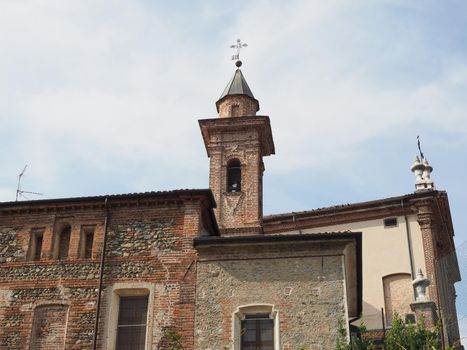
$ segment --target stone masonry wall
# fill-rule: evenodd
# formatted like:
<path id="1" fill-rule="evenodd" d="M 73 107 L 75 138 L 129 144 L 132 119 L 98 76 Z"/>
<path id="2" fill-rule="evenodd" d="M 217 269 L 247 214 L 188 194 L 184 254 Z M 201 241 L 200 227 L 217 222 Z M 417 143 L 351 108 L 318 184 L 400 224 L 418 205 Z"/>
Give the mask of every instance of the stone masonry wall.
<path id="1" fill-rule="evenodd" d="M 345 309 L 342 256 L 295 257 L 266 259 L 207 260 L 198 262 L 198 284 L 196 314 L 196 337 L 195 350 L 206 350 L 233 349 L 232 322 L 234 313 L 238 307 L 254 304 L 272 304 L 279 315 L 280 350 L 317 349 L 334 349 L 337 335 L 338 321 L 346 318 Z"/>
<path id="2" fill-rule="evenodd" d="M 22 248 L 17 239 L 18 233 L 20 229 L 19 227 L 9 227 L 5 228 L 0 228 L 0 263 L 5 262 L 18 261 L 25 257 L 26 253 Z"/>

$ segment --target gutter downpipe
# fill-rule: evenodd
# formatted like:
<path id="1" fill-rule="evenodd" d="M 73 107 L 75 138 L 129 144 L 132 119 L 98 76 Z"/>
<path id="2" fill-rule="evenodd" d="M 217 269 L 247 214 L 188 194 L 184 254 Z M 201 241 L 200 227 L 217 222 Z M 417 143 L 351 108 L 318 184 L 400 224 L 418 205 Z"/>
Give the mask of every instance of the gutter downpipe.
<path id="1" fill-rule="evenodd" d="M 402 198 L 401 202 L 401 206 L 400 204 L 403 213 L 406 229 L 407 240 L 408 244 L 409 255 L 410 263 L 411 275 L 411 279 L 414 280 L 415 278 L 415 271 L 413 253 L 413 249 L 411 237 L 411 233 L 407 215 L 404 205 L 404 201 Z M 414 298 L 415 296 L 415 290 L 414 292 Z"/>
<path id="2" fill-rule="evenodd" d="M 106 197 L 104 203 L 105 209 L 104 233 L 99 270 L 99 279 L 98 292 L 96 306 L 95 319 L 93 337 L 92 349 L 95 350 L 97 349 L 97 339 L 99 323 L 100 311 L 101 298 L 102 290 L 104 269 L 106 248 L 109 216 L 108 202 L 108 198 Z"/>

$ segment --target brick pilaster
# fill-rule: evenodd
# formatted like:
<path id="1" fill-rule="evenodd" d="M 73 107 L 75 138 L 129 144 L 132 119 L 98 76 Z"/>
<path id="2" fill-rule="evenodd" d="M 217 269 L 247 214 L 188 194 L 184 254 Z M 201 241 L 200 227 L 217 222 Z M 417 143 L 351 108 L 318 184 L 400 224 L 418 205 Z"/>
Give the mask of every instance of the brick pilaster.
<path id="1" fill-rule="evenodd" d="M 426 276 L 430 280 L 431 284 L 428 288 L 430 300 L 431 300 L 438 304 L 437 282 L 436 273 L 436 257 L 435 253 L 434 230 L 434 225 L 433 214 L 430 203 L 425 203 L 417 207 L 418 222 L 420 226 L 422 237 L 423 247 L 425 259 Z"/>

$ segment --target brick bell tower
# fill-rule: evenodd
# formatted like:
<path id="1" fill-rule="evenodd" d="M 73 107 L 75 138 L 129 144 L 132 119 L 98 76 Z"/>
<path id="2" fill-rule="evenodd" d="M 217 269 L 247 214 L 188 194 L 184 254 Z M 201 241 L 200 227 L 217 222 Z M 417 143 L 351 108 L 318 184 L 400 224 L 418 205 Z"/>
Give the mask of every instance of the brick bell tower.
<path id="1" fill-rule="evenodd" d="M 221 234 L 226 235 L 245 235 L 262 233 L 263 199 L 263 176 L 264 168 L 263 157 L 268 156 L 275 153 L 269 117 L 255 115 L 259 108 L 259 102 L 254 97 L 240 69 L 242 62 L 237 59 L 236 64 L 237 68 L 233 76 L 216 104 L 219 118 L 198 120 L 210 162 L 210 188 L 214 195 L 217 205 L 215 212 Z"/>

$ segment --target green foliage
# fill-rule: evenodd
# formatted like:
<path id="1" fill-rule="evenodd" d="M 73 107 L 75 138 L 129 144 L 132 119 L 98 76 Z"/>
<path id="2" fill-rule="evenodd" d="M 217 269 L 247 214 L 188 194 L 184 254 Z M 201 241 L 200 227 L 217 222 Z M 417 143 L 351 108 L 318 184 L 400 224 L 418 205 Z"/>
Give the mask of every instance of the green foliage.
<path id="1" fill-rule="evenodd" d="M 336 343 L 336 350 L 344 350 L 348 349 L 350 345 L 347 342 L 347 332 L 345 326 L 344 328 L 344 324 L 343 320 L 339 320 L 338 327 L 338 335 Z"/>
<path id="2" fill-rule="evenodd" d="M 338 326 L 338 336 L 336 344 L 336 350 L 374 350 L 375 346 L 373 340 L 369 337 L 352 338 L 350 342 L 351 343 L 347 343 L 347 333 L 344 323 L 341 319 Z M 362 323 L 359 328 L 359 334 L 365 334 L 367 330 L 365 325 L 366 324 Z"/>
<path id="3" fill-rule="evenodd" d="M 392 327 L 386 334 L 385 345 L 384 350 L 419 350 L 423 349 L 432 350 L 437 350 L 441 348 L 441 345 L 439 337 L 439 329 L 437 328 L 433 331 L 427 330 L 422 322 L 416 325 L 404 323 L 402 319 L 395 313 L 392 323 Z"/>
<path id="4" fill-rule="evenodd" d="M 416 325 L 412 324 L 407 324 L 395 313 L 392 323 L 391 329 L 387 330 L 382 349 L 387 350 L 441 350 L 441 345 L 438 326 L 432 331 L 428 330 L 422 322 Z M 336 341 L 336 350 L 374 350 L 375 346 L 372 339 L 367 337 L 362 336 L 361 338 L 351 339 L 350 343 L 347 343 L 347 333 L 345 328 L 343 322 L 339 322 L 338 337 Z M 360 334 L 365 334 L 367 330 L 363 323 L 359 328 Z"/>
<path id="5" fill-rule="evenodd" d="M 171 329 L 166 329 L 164 333 L 165 338 L 167 339 L 170 345 L 170 350 L 184 350 L 181 344 L 181 335 L 178 334 L 175 330 Z"/>

